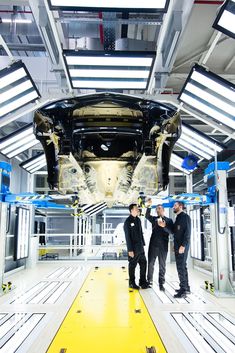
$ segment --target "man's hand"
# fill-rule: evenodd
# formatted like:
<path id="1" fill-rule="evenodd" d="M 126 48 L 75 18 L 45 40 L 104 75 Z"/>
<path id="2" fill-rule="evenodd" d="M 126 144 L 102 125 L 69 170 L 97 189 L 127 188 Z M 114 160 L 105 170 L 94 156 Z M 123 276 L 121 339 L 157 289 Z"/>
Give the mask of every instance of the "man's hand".
<path id="1" fill-rule="evenodd" d="M 164 228 L 165 226 L 166 228 L 166 224 L 165 220 L 161 219 L 163 220 L 158 219 L 158 224 L 159 226 Z"/>
<path id="2" fill-rule="evenodd" d="M 145 206 L 148 207 L 150 207 L 152 204 L 152 199 L 150 198 L 149 197 L 145 203 Z"/>
<path id="3" fill-rule="evenodd" d="M 179 250 L 179 254 L 183 254 L 185 250 L 185 247 L 184 246 L 180 246 Z"/>
<path id="4" fill-rule="evenodd" d="M 135 252 L 131 251 L 127 253 L 129 254 L 128 255 L 132 258 L 134 257 L 134 253 Z"/>

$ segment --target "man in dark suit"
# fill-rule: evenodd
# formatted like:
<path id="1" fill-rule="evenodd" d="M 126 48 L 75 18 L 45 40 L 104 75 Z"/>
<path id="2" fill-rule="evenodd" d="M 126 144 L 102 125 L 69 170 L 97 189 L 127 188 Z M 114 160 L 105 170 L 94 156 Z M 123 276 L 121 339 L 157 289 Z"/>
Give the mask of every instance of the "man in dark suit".
<path id="1" fill-rule="evenodd" d="M 152 226 L 152 234 L 150 240 L 148 252 L 148 272 L 147 279 L 150 284 L 152 284 L 153 280 L 154 267 L 156 259 L 158 256 L 159 268 L 159 277 L 158 275 L 159 288 L 161 291 L 165 291 L 164 285 L 165 281 L 166 261 L 168 250 L 169 235 L 170 231 L 166 228 L 160 227 L 158 223 L 159 221 L 164 220 L 169 228 L 171 228 L 173 224 L 172 220 L 166 217 L 164 213 L 164 207 L 161 205 L 157 205 L 156 210 L 157 216 L 151 216 L 151 210 L 152 200 L 148 199 L 146 204 L 147 208 L 145 216 L 147 220 L 151 222 Z"/>
<path id="2" fill-rule="evenodd" d="M 135 289 L 139 289 L 139 287 L 135 281 L 135 269 L 138 263 L 140 267 L 140 279 L 139 284 L 142 289 L 148 288 L 150 286 L 146 280 L 146 271 L 147 263 L 144 251 L 144 247 L 145 243 L 143 235 L 142 227 L 140 219 L 138 218 L 139 210 L 137 204 L 131 204 L 129 207 L 130 215 L 126 220 L 124 224 L 124 229 L 127 247 L 128 255 L 129 267 L 128 265 L 129 273 L 129 287 Z"/>
<path id="3" fill-rule="evenodd" d="M 183 211 L 184 207 L 184 203 L 176 201 L 173 207 L 173 212 L 177 215 L 176 219 L 171 230 L 174 235 L 174 248 L 176 263 L 177 270 L 180 283 L 180 288 L 176 291 L 177 293 L 173 296 L 176 298 L 185 298 L 187 293 L 190 293 L 190 288 L 188 279 L 187 262 L 188 253 L 190 244 L 191 228 L 191 221 L 190 216 Z M 159 225 L 166 228 L 166 224 L 163 219 L 163 221 L 159 222 Z"/>

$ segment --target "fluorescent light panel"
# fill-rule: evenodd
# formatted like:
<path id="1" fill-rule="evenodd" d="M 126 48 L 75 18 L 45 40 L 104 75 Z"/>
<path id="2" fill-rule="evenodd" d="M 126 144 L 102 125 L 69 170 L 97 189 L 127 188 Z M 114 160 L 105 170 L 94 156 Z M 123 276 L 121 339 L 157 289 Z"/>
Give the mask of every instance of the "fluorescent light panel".
<path id="1" fill-rule="evenodd" d="M 27 104 L 33 102 L 40 97 L 40 95 L 30 75 L 22 61 L 19 61 L 14 63 L 10 66 L 0 71 L 0 117 L 2 117 L 9 113 L 14 111 Z"/>
<path id="2" fill-rule="evenodd" d="M 20 132 L 16 135 L 15 133 L 13 134 L 8 135 L 13 137 L 4 138 L 1 140 L 0 141 L 0 149 L 4 149 L 3 148 L 8 146 L 14 143 L 19 140 L 20 140 L 33 133 L 33 128 L 31 124 L 29 128 L 25 128 L 22 132 Z"/>
<path id="3" fill-rule="evenodd" d="M 183 159 L 184 158 L 182 158 L 177 155 L 173 153 L 171 154 L 170 163 L 171 165 L 179 170 L 183 171 L 186 174 L 190 174 L 190 171 L 187 170 L 182 167 Z"/>
<path id="4" fill-rule="evenodd" d="M 12 158 L 17 155 L 30 148 L 34 146 L 39 143 L 39 141 L 35 139 L 36 140 L 33 140 L 24 145 L 17 149 L 7 155 L 9 157 L 7 158 Z"/>
<path id="5" fill-rule="evenodd" d="M 36 139 L 34 134 L 29 134 L 31 135 L 26 136 L 23 141 L 21 140 L 18 141 L 3 149 L 1 152 L 2 153 L 6 155 L 20 147 L 22 147 L 22 142 L 24 145 L 32 141 L 35 141 Z"/>
<path id="6" fill-rule="evenodd" d="M 46 161 L 42 162 L 42 163 L 37 165 L 37 166 L 34 167 L 36 168 L 31 169 L 29 172 L 32 174 L 37 171 L 41 169 L 42 167 L 46 166 Z"/>
<path id="7" fill-rule="evenodd" d="M 128 10 L 134 12 L 166 12 L 169 4 L 169 0 L 147 0 L 144 2 L 140 0 L 128 0 L 130 1 L 122 0 L 82 0 L 84 1 L 76 0 L 50 0 L 49 2 L 51 9 L 56 9 L 61 8 L 59 9 L 76 10 L 82 10 L 97 11 L 98 8 L 100 12 L 101 11 L 126 11 Z"/>
<path id="8" fill-rule="evenodd" d="M 139 89 L 143 90 L 147 88 L 152 67 L 155 56 L 155 52 L 130 52 L 122 51 L 104 52 L 90 51 L 88 52 L 64 51 L 64 56 L 70 79 L 73 88 L 102 89 Z"/>
<path id="9" fill-rule="evenodd" d="M 182 126 L 182 134 L 185 135 L 186 135 L 202 143 L 210 148 L 214 151 L 220 152 L 224 149 L 222 147 L 212 141 L 210 140 L 212 139 L 205 138 L 202 134 L 198 133 L 192 129 L 188 128 L 185 124 L 183 125 Z"/>
<path id="10" fill-rule="evenodd" d="M 192 69 L 178 98 L 181 101 L 189 105 L 195 109 L 198 110 L 225 125 L 235 130 L 235 86 L 232 82 L 227 81 L 215 74 L 196 64 Z"/>
<path id="11" fill-rule="evenodd" d="M 182 139 L 180 139 L 175 143 L 179 146 L 186 149 L 188 151 L 193 152 L 202 157 L 208 160 L 210 160 L 212 156 L 206 153 L 205 153 L 201 150 L 192 145 L 191 143 L 186 141 Z"/>
<path id="12" fill-rule="evenodd" d="M 18 23 L 27 24 L 32 23 L 32 20 L 28 19 L 26 19 L 14 18 L 13 20 L 9 18 L 2 18 L 1 21 L 3 23 Z"/>
<path id="13" fill-rule="evenodd" d="M 34 159 L 29 162 L 25 164 L 24 163 L 24 168 L 27 169 L 31 167 L 37 165 L 35 164 L 42 162 L 40 161 L 44 160 L 45 156 L 44 154 L 42 155 L 41 155 L 38 157 L 34 157 L 32 158 Z"/>
<path id="14" fill-rule="evenodd" d="M 32 124 L 29 124 L 22 128 L 21 128 L 15 132 L 12 133 L 8 136 L 1 139 L 0 140 L 0 149 L 1 153 L 5 155 L 9 158 L 15 157 L 16 156 L 22 152 L 26 150 L 39 143 L 39 141 L 38 141 L 33 133 L 33 129 Z"/>
<path id="15" fill-rule="evenodd" d="M 42 167 L 46 166 L 46 161 L 45 154 L 43 153 L 41 153 L 20 164 L 20 166 L 28 172 L 32 174 L 37 171 L 41 169 Z"/>
<path id="16" fill-rule="evenodd" d="M 235 20 L 235 0 L 226 0 L 220 9 L 220 10 L 213 24 L 213 27 L 227 35 L 235 39 L 235 28 L 234 24 Z"/>

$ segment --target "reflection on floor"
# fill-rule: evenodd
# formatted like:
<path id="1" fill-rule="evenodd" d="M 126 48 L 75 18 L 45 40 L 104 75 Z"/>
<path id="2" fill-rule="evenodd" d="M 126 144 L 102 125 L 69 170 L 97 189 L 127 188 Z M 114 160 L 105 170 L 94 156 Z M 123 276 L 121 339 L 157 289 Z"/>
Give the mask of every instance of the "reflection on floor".
<path id="1" fill-rule="evenodd" d="M 133 347 L 126 352 L 136 353 L 147 353 L 146 347 L 157 346 L 157 352 L 165 351 L 161 339 L 168 353 L 206 353 L 210 352 L 231 353 L 235 352 L 235 298 L 229 298 L 219 299 L 199 288 L 208 277 L 196 271 L 190 271 L 190 281 L 192 292 L 186 299 L 175 299 L 173 296 L 178 284 L 174 265 L 168 265 L 165 288 L 166 292 L 160 292 L 156 280 L 152 289 L 140 290 L 143 301 L 137 291 L 128 292 L 127 270 L 121 267 L 126 266 L 126 261 L 90 263 L 60 262 L 54 263 L 39 263 L 35 269 L 21 271 L 7 278 L 15 285 L 16 289 L 0 298 L 0 352 L 13 353 L 46 353 L 57 352 L 76 353 L 76 349 L 80 346 L 79 353 L 88 353 L 86 342 L 95 343 L 95 353 L 99 352 L 98 347 L 99 340 L 95 337 L 94 327 L 98 325 L 100 340 L 100 333 L 103 329 L 107 334 L 103 338 L 104 343 L 107 338 L 111 345 L 118 351 L 124 353 L 126 346 Z M 71 336 L 71 328 L 75 327 L 76 322 L 80 324 L 76 332 L 73 349 L 68 346 L 65 336 Z M 58 346 L 51 343 L 60 327 L 63 333 L 60 337 Z M 103 344 L 102 353 L 116 352 L 113 347 L 105 349 Z M 83 314 L 86 321 L 82 324 L 81 319 Z M 100 268 L 94 272 L 95 265 Z M 146 307 L 152 319 L 150 321 Z M 63 319 L 66 326 L 62 325 Z M 112 337 L 117 337 L 116 342 Z"/>

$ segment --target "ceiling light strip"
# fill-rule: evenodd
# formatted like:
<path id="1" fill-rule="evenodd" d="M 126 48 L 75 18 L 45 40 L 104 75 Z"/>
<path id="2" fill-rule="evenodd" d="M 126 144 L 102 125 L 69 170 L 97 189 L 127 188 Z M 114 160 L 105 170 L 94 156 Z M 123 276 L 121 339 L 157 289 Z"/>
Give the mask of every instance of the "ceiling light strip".
<path id="1" fill-rule="evenodd" d="M 27 163 L 26 163 L 27 161 L 23 163 L 22 164 L 23 168 L 27 169 L 29 167 L 33 165 L 37 164 L 37 162 L 41 162 L 45 157 L 44 153 L 43 155 L 39 156 L 33 157 L 34 159 L 32 160 Z"/>
<path id="2" fill-rule="evenodd" d="M 70 74 L 72 78 L 74 77 L 83 78 L 81 77 L 88 78 L 86 77 L 99 78 L 111 78 L 109 77 L 116 78 L 124 77 L 127 79 L 132 78 L 147 79 L 149 75 L 149 71 L 145 70 L 118 70 L 120 69 L 114 70 L 106 70 L 86 69 L 70 69 Z"/>
<path id="3" fill-rule="evenodd" d="M 117 55 L 117 57 L 107 56 L 101 56 L 97 55 L 91 56 L 70 56 L 65 54 L 67 63 L 70 67 L 71 65 L 80 66 L 101 66 L 106 67 L 110 66 L 123 67 L 121 68 L 128 67 L 151 67 L 152 63 L 152 58 L 144 57 L 135 57 L 127 56 L 123 57 Z"/>
<path id="4" fill-rule="evenodd" d="M 192 129 L 188 128 L 185 124 L 182 124 L 182 133 L 194 139 L 196 139 L 204 144 L 205 144 L 213 150 L 217 150 L 215 151 L 220 152 L 224 149 L 215 142 L 211 142 L 214 140 L 207 138 L 206 138 L 199 133 L 198 133 Z"/>
<path id="5" fill-rule="evenodd" d="M 189 143 L 189 144 L 203 152 L 205 152 L 209 155 L 214 156 L 214 150 L 197 141 L 191 137 L 184 134 L 181 134 L 181 135 L 178 141 L 181 142 L 181 141 L 184 142 Z"/>
<path id="6" fill-rule="evenodd" d="M 7 147 L 1 150 L 1 154 L 2 153 L 6 155 L 10 152 L 11 152 L 22 146 L 22 147 L 28 143 L 34 140 L 35 141 L 36 139 L 34 134 L 32 134 L 27 136 L 26 136 L 23 141 L 21 140 L 19 140 L 15 143 L 14 143 Z"/>
<path id="7" fill-rule="evenodd" d="M 200 156 L 201 157 L 206 158 L 204 159 L 210 160 L 212 157 L 212 155 L 210 155 L 197 148 L 190 143 L 187 142 L 183 140 L 179 140 L 175 143 L 182 148 L 187 150 L 189 152 L 193 152 Z"/>
<path id="8" fill-rule="evenodd" d="M 102 9 L 102 11 L 106 10 L 113 11 L 125 11 L 129 10 L 145 12 L 166 12 L 169 4 L 169 0 L 147 0 L 144 2 L 137 0 L 138 1 L 132 0 L 127 1 L 125 0 L 113 0 L 109 1 L 93 0 L 85 0 L 81 1 L 77 0 L 50 0 L 50 7 L 53 9 L 57 8 L 66 9 L 80 10 L 82 9 L 87 10 L 89 9 L 93 11 L 97 11 L 97 8 Z"/>
<path id="9" fill-rule="evenodd" d="M 25 65 L 21 61 L 17 61 L 8 67 L 0 70 L 0 118 L 7 114 L 29 103 L 33 102 L 41 96 L 31 77 Z"/>
<path id="10" fill-rule="evenodd" d="M 39 143 L 39 141 L 35 139 L 35 140 L 32 141 L 16 150 L 15 150 L 7 155 L 8 158 L 11 158 L 28 149 L 34 146 Z"/>
<path id="11" fill-rule="evenodd" d="M 185 93 L 182 93 L 181 98 L 181 100 L 190 105 L 194 108 L 209 115 L 222 123 L 230 127 L 235 130 L 235 121 L 231 119 L 217 111 L 208 106 L 206 103 L 203 103 L 198 100 L 197 99 L 190 96 Z"/>
<path id="12" fill-rule="evenodd" d="M 7 136 L 1 139 L 2 142 L 0 142 L 0 149 L 2 149 L 12 144 L 16 141 L 24 139 L 25 137 L 33 133 L 33 128 L 31 125 L 31 127 L 26 129 L 23 131 L 18 133 L 18 134 L 15 133 L 8 135 L 13 137 L 7 137 Z"/>

